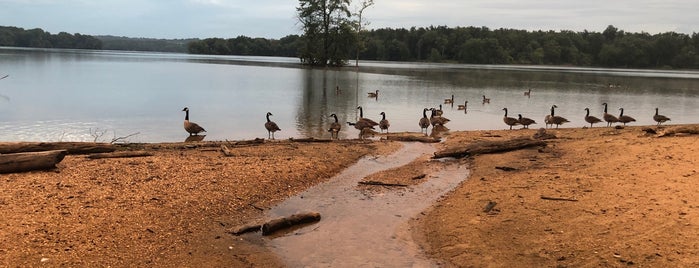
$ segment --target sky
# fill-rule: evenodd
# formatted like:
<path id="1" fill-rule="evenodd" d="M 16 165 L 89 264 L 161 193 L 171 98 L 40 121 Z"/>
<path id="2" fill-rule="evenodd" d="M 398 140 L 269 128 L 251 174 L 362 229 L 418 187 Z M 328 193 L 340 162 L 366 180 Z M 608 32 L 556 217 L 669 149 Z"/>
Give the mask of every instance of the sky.
<path id="1" fill-rule="evenodd" d="M 28 29 L 39 28 L 55 34 L 61 32 L 97 35 L 174 39 L 189 38 L 233 38 L 241 35 L 277 39 L 292 34 L 302 34 L 296 16 L 297 0 L 35 0 L 0 0 L 0 26 L 12 26 Z M 363 16 L 370 29 L 442 26 L 454 27 L 461 26 L 484 26 L 492 29 L 505 28 L 531 30 L 565 30 L 602 32 L 609 24 L 627 32 L 646 32 L 652 34 L 671 31 L 689 34 L 699 31 L 699 1 L 693 0 L 464 0 L 374 0 L 375 4 L 364 11 Z M 361 0 L 354 0 L 350 9 L 354 12 Z"/>

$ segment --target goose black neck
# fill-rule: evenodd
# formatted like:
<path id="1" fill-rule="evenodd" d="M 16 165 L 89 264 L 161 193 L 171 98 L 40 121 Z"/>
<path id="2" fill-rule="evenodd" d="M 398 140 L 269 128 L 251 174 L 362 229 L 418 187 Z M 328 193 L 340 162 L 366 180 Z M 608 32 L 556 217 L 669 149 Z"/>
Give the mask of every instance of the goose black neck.
<path id="1" fill-rule="evenodd" d="M 189 118 L 189 110 L 185 110 L 185 114 L 186 112 L 185 116 L 185 120 L 187 120 L 188 122 Z"/>
<path id="2" fill-rule="evenodd" d="M 590 113 L 589 109 L 585 109 L 586 111 L 586 117 L 588 117 Z"/>
<path id="3" fill-rule="evenodd" d="M 552 106 L 551 109 L 551 115 L 553 118 L 554 114 L 554 110 L 555 106 Z"/>
<path id="4" fill-rule="evenodd" d="M 363 110 L 361 106 L 358 107 L 360 114 L 360 118 L 363 118 Z"/>
<path id="5" fill-rule="evenodd" d="M 427 109 L 423 109 L 423 118 L 426 118 L 427 117 L 426 113 Z"/>
<path id="6" fill-rule="evenodd" d="M 332 114 L 334 115 L 332 115 L 335 121 L 335 123 L 338 123 L 338 119 L 336 115 Z"/>
<path id="7" fill-rule="evenodd" d="M 623 108 L 620 108 L 620 117 L 623 116 L 623 112 L 624 112 Z"/>
<path id="8" fill-rule="evenodd" d="M 505 117 L 507 117 L 508 113 L 508 112 L 507 108 L 502 109 L 505 111 Z"/>
<path id="9" fill-rule="evenodd" d="M 607 103 L 603 103 L 604 107 L 604 113 L 607 113 L 608 109 L 607 111 Z"/>
<path id="10" fill-rule="evenodd" d="M 385 113 L 382 113 L 382 120 L 385 120 L 386 118 Z"/>
<path id="11" fill-rule="evenodd" d="M 658 108 L 656 108 L 655 111 L 655 115 L 658 115 Z"/>
<path id="12" fill-rule="evenodd" d="M 267 114 L 266 115 L 267 122 L 270 122 L 270 117 L 269 119 L 270 114 L 269 113 Z"/>

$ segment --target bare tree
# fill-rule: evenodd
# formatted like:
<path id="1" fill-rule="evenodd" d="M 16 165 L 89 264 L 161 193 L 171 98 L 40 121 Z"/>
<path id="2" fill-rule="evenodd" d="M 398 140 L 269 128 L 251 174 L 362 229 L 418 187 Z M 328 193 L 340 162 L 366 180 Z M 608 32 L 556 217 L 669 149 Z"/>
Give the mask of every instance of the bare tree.
<path id="1" fill-rule="evenodd" d="M 356 57 L 355 66 L 358 67 L 359 56 L 360 52 L 364 50 L 364 43 L 361 38 L 361 31 L 363 24 L 363 13 L 365 9 L 373 5 L 375 1 L 371 0 L 364 0 L 361 4 L 356 14 L 354 15 L 358 17 L 358 21 L 356 25 L 357 40 Z M 368 22 L 364 25 L 368 25 L 369 23 Z"/>

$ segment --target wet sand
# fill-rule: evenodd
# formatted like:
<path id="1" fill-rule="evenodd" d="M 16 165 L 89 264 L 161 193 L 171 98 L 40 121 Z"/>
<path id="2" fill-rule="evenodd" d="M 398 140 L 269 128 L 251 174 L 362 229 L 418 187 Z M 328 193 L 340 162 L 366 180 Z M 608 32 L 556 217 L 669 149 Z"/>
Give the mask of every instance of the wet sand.
<path id="1" fill-rule="evenodd" d="M 285 263 L 268 249 L 264 238 L 255 235 L 238 237 L 229 233 L 235 226 L 268 218 L 267 212 L 275 205 L 329 179 L 365 156 L 386 156 L 401 147 L 398 142 L 375 141 L 371 142 L 349 141 L 326 143 L 306 143 L 275 141 L 260 145 L 235 147 L 233 157 L 224 157 L 215 143 L 205 142 L 192 146 L 180 144 L 151 144 L 137 147 L 153 152 L 155 156 L 140 158 L 91 160 L 79 155 L 66 157 L 56 170 L 0 175 L 0 220 L 0 266 L 125 266 L 180 267 L 184 266 L 283 267 Z M 699 196 L 694 193 L 697 188 L 698 136 L 654 137 L 645 135 L 640 126 L 619 130 L 608 128 L 554 130 L 559 139 L 551 140 L 546 148 L 521 150 L 508 153 L 478 156 L 461 160 L 472 169 L 469 178 L 411 223 L 410 230 L 433 261 L 444 266 L 622 266 L 632 264 L 644 266 L 694 266 L 699 264 L 699 234 L 696 230 Z M 418 185 L 435 178 L 418 179 L 425 171 L 427 159 L 418 159 L 410 164 L 367 176 L 368 180 Z M 535 130 L 452 132 L 441 146 L 448 147 L 479 140 L 493 140 L 532 135 Z M 379 195 L 396 190 L 389 187 L 361 186 L 357 189 Z M 498 203 L 488 214 L 482 211 L 489 200 Z M 545 200 L 541 196 L 574 199 L 578 201 Z M 511 166 L 515 171 L 500 171 L 496 166 Z"/>

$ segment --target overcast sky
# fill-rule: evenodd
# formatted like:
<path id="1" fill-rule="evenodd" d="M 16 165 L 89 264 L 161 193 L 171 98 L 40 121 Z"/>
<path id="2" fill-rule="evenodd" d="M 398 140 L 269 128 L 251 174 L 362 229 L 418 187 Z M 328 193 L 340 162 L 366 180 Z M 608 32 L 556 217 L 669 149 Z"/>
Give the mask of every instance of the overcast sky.
<path id="1" fill-rule="evenodd" d="M 295 15 L 298 1 L 294 0 L 39 0 L 0 0 L 0 26 L 14 26 L 27 29 L 40 28 L 55 34 L 60 32 L 135 37 L 168 38 L 204 38 L 213 37 L 230 38 L 242 35 L 251 37 L 280 38 L 290 34 L 301 34 Z M 365 10 L 364 16 L 370 23 L 369 28 L 402 28 L 436 26 L 485 26 L 492 29 L 505 28 L 532 30 L 585 30 L 602 32 L 609 24 L 628 32 L 642 32 L 654 33 L 672 31 L 690 34 L 699 31 L 699 1 L 695 0 L 469 0 L 375 0 L 375 5 Z M 359 4 L 360 0 L 354 0 L 353 5 Z"/>

